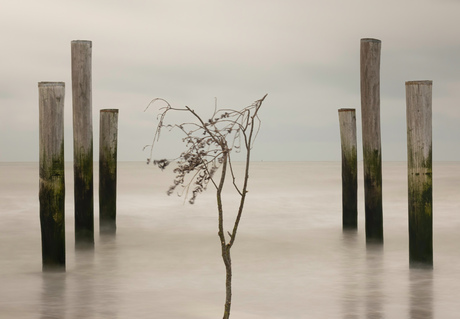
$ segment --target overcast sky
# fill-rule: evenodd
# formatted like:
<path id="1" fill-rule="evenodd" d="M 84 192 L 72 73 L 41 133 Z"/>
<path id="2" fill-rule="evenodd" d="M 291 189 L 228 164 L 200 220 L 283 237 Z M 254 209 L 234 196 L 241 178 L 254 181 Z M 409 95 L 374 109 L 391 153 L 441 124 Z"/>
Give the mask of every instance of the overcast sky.
<path id="1" fill-rule="evenodd" d="M 337 110 L 344 107 L 357 109 L 358 146 L 360 159 L 362 154 L 359 73 L 359 50 L 361 38 L 376 38 L 382 40 L 381 71 L 381 106 L 382 152 L 384 160 L 406 160 L 405 80 L 433 80 L 433 155 L 435 160 L 460 160 L 460 0 L 454 0 L 320 0 L 132 0 L 128 1 L 110 0 L 28 0 L 18 1 L 0 0 L 0 26 L 2 42 L 0 56 L 0 161 L 38 161 L 38 81 L 64 81 L 66 85 L 65 112 L 65 154 L 67 162 L 72 160 L 72 107 L 70 45 L 72 40 L 91 40 L 93 44 L 93 128 L 96 161 L 99 138 L 99 110 L 105 108 L 119 108 L 119 160 L 143 161 L 149 154 L 141 148 L 151 142 L 156 122 L 154 109 L 142 112 L 154 97 L 162 97 L 175 106 L 189 105 L 205 116 L 213 111 L 215 96 L 220 107 L 241 108 L 269 93 L 260 114 L 263 123 L 253 156 L 253 160 L 340 160 L 340 142 Z M 166 153 L 176 150 L 175 146 L 158 149 Z"/>

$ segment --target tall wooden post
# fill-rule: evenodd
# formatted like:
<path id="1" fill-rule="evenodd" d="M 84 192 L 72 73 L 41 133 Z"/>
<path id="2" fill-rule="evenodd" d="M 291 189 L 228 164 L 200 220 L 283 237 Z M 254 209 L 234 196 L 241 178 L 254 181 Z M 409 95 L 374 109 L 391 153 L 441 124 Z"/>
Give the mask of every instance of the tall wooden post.
<path id="1" fill-rule="evenodd" d="M 118 109 L 104 109 L 100 111 L 100 134 L 99 157 L 99 203 L 100 225 L 100 232 L 107 234 L 115 234 L 116 230 L 116 200 L 117 166 L 117 146 L 118 124 Z"/>
<path id="2" fill-rule="evenodd" d="M 92 41 L 71 41 L 72 79 L 73 115 L 74 155 L 74 181 L 75 185 L 74 189 L 75 205 L 75 242 L 77 246 L 83 245 L 91 247 L 94 246 L 94 219 L 93 196 L 93 146 L 92 123 L 92 78 L 91 71 Z"/>
<path id="3" fill-rule="evenodd" d="M 356 125 L 356 120 L 355 109 L 339 109 L 338 111 L 340 127 L 342 163 L 342 221 L 343 229 L 357 229 L 357 148 Z"/>
<path id="4" fill-rule="evenodd" d="M 65 246 L 65 189 L 64 166 L 64 108 L 65 86 L 64 82 L 38 82 L 39 96 L 39 196 L 42 251 L 42 263 L 43 271 L 58 270 L 65 270 L 66 255 Z"/>
<path id="5" fill-rule="evenodd" d="M 382 195 L 381 143 L 380 126 L 380 61 L 381 41 L 376 39 L 361 39 L 360 56 L 361 92 L 362 137 L 363 141 L 363 157 L 365 196 L 365 214 L 366 242 L 372 242 L 383 243 L 383 220 Z"/>
<path id="6" fill-rule="evenodd" d="M 405 84 L 406 89 L 407 145 L 408 168 L 409 232 L 409 253 L 410 267 L 424 267 L 433 268 L 432 209 L 432 81 L 410 81 Z"/>

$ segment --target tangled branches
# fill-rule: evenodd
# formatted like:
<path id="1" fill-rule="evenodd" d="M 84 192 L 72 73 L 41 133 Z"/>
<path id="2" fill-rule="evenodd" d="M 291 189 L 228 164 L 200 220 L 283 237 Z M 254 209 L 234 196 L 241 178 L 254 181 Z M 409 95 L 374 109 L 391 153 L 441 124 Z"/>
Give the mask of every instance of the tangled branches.
<path id="1" fill-rule="evenodd" d="M 158 98 L 151 101 L 146 110 L 153 104 L 162 100 L 167 105 L 159 109 L 158 122 L 152 144 L 144 147 L 144 149 L 150 147 L 151 151 L 147 163 L 152 162 L 152 156 L 155 143 L 159 140 L 162 130 L 180 130 L 184 135 L 185 150 L 176 159 L 169 159 L 153 160 L 153 164 L 158 166 L 163 171 L 170 163 L 175 162 L 176 166 L 173 171 L 176 175 L 172 184 L 166 193 L 170 195 L 176 191 L 181 195 L 185 194 L 191 205 L 195 202 L 197 195 L 206 190 L 209 182 L 218 190 L 218 183 L 214 178 L 214 174 L 224 162 L 228 163 L 233 180 L 233 185 L 241 196 L 243 192 L 236 184 L 230 155 L 232 151 L 240 153 L 242 148 L 247 151 L 251 149 L 259 131 L 261 122 L 258 116 L 258 112 L 266 96 L 239 111 L 231 109 L 214 109 L 212 116 L 205 120 L 189 107 L 177 108 L 171 106 L 166 100 Z M 192 121 L 179 124 L 165 124 L 166 116 L 172 112 L 186 112 L 192 116 Z"/>
<path id="2" fill-rule="evenodd" d="M 150 146 L 151 150 L 147 163 L 151 162 L 153 147 L 160 137 L 162 129 L 177 129 L 183 132 L 184 136 L 183 141 L 186 146 L 185 150 L 176 158 L 172 160 L 164 159 L 152 161 L 163 171 L 171 162 L 177 162 L 174 170 L 175 176 L 173 184 L 167 191 L 168 195 L 172 194 L 178 187 L 183 188 L 177 192 L 181 195 L 185 192 L 186 199 L 191 189 L 189 203 L 193 204 L 199 194 L 205 190 L 210 182 L 216 189 L 216 193 L 218 213 L 218 234 L 221 244 L 222 256 L 226 270 L 226 298 L 223 318 L 228 319 L 230 314 L 232 291 L 231 283 L 232 271 L 230 251 L 235 241 L 239 224 L 243 211 L 248 186 L 250 155 L 253 144 L 258 134 L 261 123 L 258 116 L 259 110 L 266 96 L 239 111 L 229 109 L 215 110 L 211 117 L 205 122 L 194 110 L 187 106 L 183 108 L 174 108 L 166 101 L 162 99 L 154 99 L 146 109 L 155 102 L 161 100 L 167 104 L 160 109 L 159 122 L 151 145 L 147 145 L 144 149 Z M 231 174 L 234 186 L 240 197 L 239 205 L 232 231 L 228 231 L 229 239 L 227 240 L 224 230 L 224 212 L 222 202 L 222 192 L 228 170 Z M 239 152 L 243 150 L 246 154 L 245 167 L 243 178 L 243 185 L 241 189 L 237 186 L 230 155 L 232 151 Z M 173 125 L 165 124 L 165 117 L 172 112 L 185 112 L 192 116 L 192 121 Z M 213 176 L 219 168 L 221 168 L 220 177 Z"/>

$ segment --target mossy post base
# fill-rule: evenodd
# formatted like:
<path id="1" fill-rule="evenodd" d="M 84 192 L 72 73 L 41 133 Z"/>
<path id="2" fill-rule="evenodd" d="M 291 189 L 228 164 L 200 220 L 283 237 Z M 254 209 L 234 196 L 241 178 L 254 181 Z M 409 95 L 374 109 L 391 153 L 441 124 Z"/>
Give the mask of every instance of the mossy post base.
<path id="1" fill-rule="evenodd" d="M 382 178 L 381 155 L 380 114 L 380 61 L 381 41 L 376 39 L 361 39 L 360 56 L 361 98 L 362 131 L 363 147 L 363 154 L 365 205 L 365 217 L 366 239 L 366 243 L 383 243 L 383 220 L 382 197 Z"/>
<path id="2" fill-rule="evenodd" d="M 65 271 L 66 258 L 65 241 L 65 189 L 64 166 L 64 108 L 65 86 L 64 82 L 38 82 L 39 94 L 39 190 L 40 214 L 41 235 L 42 251 L 42 263 L 43 271 Z"/>
<path id="3" fill-rule="evenodd" d="M 72 82 L 73 114 L 74 152 L 74 181 L 75 185 L 74 189 L 75 205 L 75 243 L 77 247 L 94 247 L 94 226 L 93 171 L 93 147 L 92 124 L 92 84 L 91 67 L 92 45 L 91 41 L 79 41 L 71 41 Z"/>
<path id="4" fill-rule="evenodd" d="M 409 228 L 409 259 L 411 268 L 433 268 L 433 239 L 432 216 L 432 81 L 411 81 L 406 83 L 407 130 L 408 178 L 408 206 Z"/>
<path id="5" fill-rule="evenodd" d="M 105 109 L 100 111 L 100 120 L 99 175 L 99 208 L 100 234 L 116 234 L 116 209 L 117 163 L 117 146 L 118 124 L 118 109 Z"/>
<path id="6" fill-rule="evenodd" d="M 356 121 L 355 109 L 339 109 L 338 111 L 340 128 L 342 163 L 342 223 L 343 229 L 357 229 L 357 217 L 358 213 L 357 208 L 357 150 Z"/>

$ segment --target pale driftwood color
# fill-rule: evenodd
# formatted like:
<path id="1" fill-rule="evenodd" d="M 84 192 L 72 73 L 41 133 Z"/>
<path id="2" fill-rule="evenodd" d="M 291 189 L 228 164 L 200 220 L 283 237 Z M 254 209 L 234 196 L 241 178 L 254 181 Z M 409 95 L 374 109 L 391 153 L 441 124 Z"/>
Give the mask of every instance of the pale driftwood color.
<path id="1" fill-rule="evenodd" d="M 383 243 L 383 221 L 382 198 L 382 184 L 381 151 L 380 116 L 380 61 L 381 41 L 376 39 L 361 39 L 360 56 L 361 92 L 361 105 L 362 127 L 364 180 L 365 192 L 365 214 L 366 242 L 374 242 Z"/>
<path id="2" fill-rule="evenodd" d="M 65 270 L 66 253 L 65 248 L 65 189 L 64 166 L 64 108 L 65 86 L 64 82 L 38 82 L 39 96 L 39 196 L 42 251 L 42 263 L 43 271 L 56 270 Z"/>
<path id="3" fill-rule="evenodd" d="M 411 267 L 433 267 L 432 191 L 432 81 L 408 81 L 406 85 L 407 151 L 408 164 L 409 236 L 409 258 Z"/>
<path id="4" fill-rule="evenodd" d="M 73 119 L 74 149 L 74 180 L 75 186 L 74 190 L 75 204 L 75 242 L 77 246 L 81 244 L 92 246 L 94 245 L 93 173 L 93 145 L 92 122 L 92 77 L 91 73 L 92 45 L 91 41 L 79 41 L 71 41 L 72 81 Z"/>
<path id="5" fill-rule="evenodd" d="M 102 109 L 100 113 L 99 162 L 99 208 L 100 232 L 106 234 L 115 234 L 116 230 L 116 200 L 117 178 L 117 150 L 118 128 L 118 109 Z"/>
<path id="6" fill-rule="evenodd" d="M 343 229 L 357 229 L 357 148 L 356 121 L 355 109 L 339 109 L 338 112 L 340 128 L 342 163 L 342 221 Z"/>

